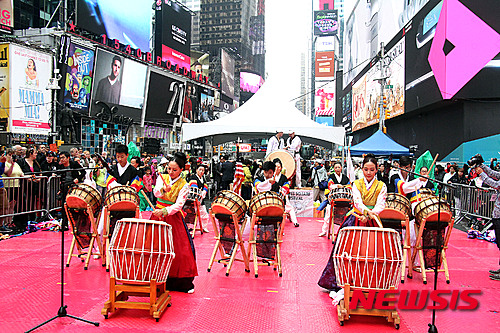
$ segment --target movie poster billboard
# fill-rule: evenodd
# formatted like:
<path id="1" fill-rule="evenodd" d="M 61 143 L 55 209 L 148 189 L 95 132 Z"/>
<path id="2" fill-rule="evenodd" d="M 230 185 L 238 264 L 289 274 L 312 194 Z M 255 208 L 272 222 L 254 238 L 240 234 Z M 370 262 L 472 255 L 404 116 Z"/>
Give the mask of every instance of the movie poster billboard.
<path id="1" fill-rule="evenodd" d="M 10 129 L 12 133 L 24 133 L 48 135 L 50 131 L 49 118 L 49 112 L 52 106 L 52 95 L 51 90 L 47 90 L 46 88 L 52 73 L 52 65 L 53 61 L 51 55 L 16 45 L 10 44 L 9 48 L 10 72 Z"/>
<path id="2" fill-rule="evenodd" d="M 13 32 L 14 24 L 14 11 L 13 0 L 0 0 L 0 31 L 2 32 L 11 33 Z"/>
<path id="3" fill-rule="evenodd" d="M 9 72 L 9 44 L 0 44 L 0 118 L 9 118 L 9 93 L 10 85 L 9 81 L 10 77 Z"/>
<path id="4" fill-rule="evenodd" d="M 96 56 L 92 94 L 91 115 L 94 116 L 101 111 L 101 105 L 96 105 L 97 102 L 102 102 L 110 108 L 117 105 L 119 114 L 131 118 L 135 121 L 141 121 L 142 111 L 144 100 L 147 72 L 147 65 L 131 60 L 120 55 L 109 52 L 102 49 L 97 49 Z"/>
<path id="5" fill-rule="evenodd" d="M 69 103 L 70 107 L 73 109 L 79 110 L 85 113 L 89 111 L 91 92 L 93 80 L 94 51 L 76 44 L 71 43 L 69 47 L 66 68 L 66 75 L 63 90 L 63 104 Z"/>

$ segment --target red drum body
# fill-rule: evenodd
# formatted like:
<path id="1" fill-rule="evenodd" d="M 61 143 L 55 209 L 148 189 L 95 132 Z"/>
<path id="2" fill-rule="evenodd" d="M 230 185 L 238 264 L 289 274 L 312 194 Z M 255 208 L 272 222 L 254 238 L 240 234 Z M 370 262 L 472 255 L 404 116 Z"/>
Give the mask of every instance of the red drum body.
<path id="1" fill-rule="evenodd" d="M 333 259 L 337 280 L 340 287 L 348 284 L 352 287 L 364 289 L 388 289 L 391 287 L 397 288 L 402 266 L 402 250 L 400 236 L 395 230 L 386 228 L 352 227 L 347 227 L 340 229 L 337 237 L 333 255 Z"/>
<path id="2" fill-rule="evenodd" d="M 244 199 L 240 196 L 234 192 L 225 190 L 218 193 L 212 203 L 211 209 L 215 214 L 219 214 L 232 215 L 234 212 L 239 222 L 244 218 L 247 207 Z"/>
<path id="3" fill-rule="evenodd" d="M 296 164 L 294 157 L 288 151 L 280 149 L 272 152 L 266 157 L 266 161 L 273 161 L 275 158 L 279 158 L 282 164 L 282 168 L 284 173 L 287 178 L 288 179 L 293 178 L 291 177 L 295 174 Z"/>
<path id="4" fill-rule="evenodd" d="M 68 193 L 66 197 L 66 203 L 68 208 L 77 209 L 86 209 L 88 204 L 92 209 L 94 216 L 98 214 L 100 210 L 102 202 L 102 198 L 100 194 L 96 189 L 91 186 L 84 184 L 77 184 L 77 185 L 69 189 Z"/>
<path id="5" fill-rule="evenodd" d="M 453 216 L 449 205 L 444 199 L 439 200 L 439 198 L 435 197 L 431 197 L 417 204 L 415 208 L 415 221 L 418 226 L 423 222 L 424 218 L 427 222 L 437 222 L 438 220 L 441 222 L 450 222 Z"/>
<path id="6" fill-rule="evenodd" d="M 388 193 L 386 200 L 386 208 L 378 215 L 382 219 L 404 220 L 410 216 L 411 210 L 411 205 L 409 199 L 402 195 L 397 193 Z"/>
<path id="7" fill-rule="evenodd" d="M 259 193 L 252 198 L 249 205 L 249 212 L 251 216 L 255 212 L 257 216 L 272 216 L 274 217 L 283 215 L 285 208 L 285 204 L 281 196 L 275 192 L 269 191 Z"/>
<path id="8" fill-rule="evenodd" d="M 133 187 L 129 186 L 116 186 L 108 191 L 105 198 L 104 202 L 107 207 L 108 211 L 135 211 L 139 204 L 139 199 L 138 195 L 136 191 Z"/>
<path id="9" fill-rule="evenodd" d="M 166 281 L 172 262 L 175 256 L 172 239 L 172 235 L 171 226 L 165 222 L 139 219 L 123 219 L 116 222 L 115 229 L 109 246 L 111 275 L 120 281 L 124 281 L 138 283 L 148 283 L 155 278 L 157 283 L 161 283 Z"/>

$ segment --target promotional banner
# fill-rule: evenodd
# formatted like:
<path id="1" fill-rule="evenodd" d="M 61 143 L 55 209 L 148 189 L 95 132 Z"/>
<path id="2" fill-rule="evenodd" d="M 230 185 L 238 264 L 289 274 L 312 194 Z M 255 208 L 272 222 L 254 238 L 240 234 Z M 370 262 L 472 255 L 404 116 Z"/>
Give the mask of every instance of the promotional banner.
<path id="1" fill-rule="evenodd" d="M 215 96 L 214 91 L 206 88 L 202 88 L 200 95 L 200 111 L 198 119 L 199 122 L 205 122 L 215 120 L 217 115 L 215 103 Z"/>
<path id="2" fill-rule="evenodd" d="M 221 49 L 221 65 L 222 69 L 221 82 L 221 89 L 223 94 L 231 98 L 235 97 L 234 96 L 234 81 L 235 63 L 234 58 L 230 56 L 228 52 L 224 49 Z"/>
<path id="3" fill-rule="evenodd" d="M 321 87 L 316 90 L 315 97 L 316 112 L 315 113 L 316 116 L 335 116 L 335 82 L 331 82 L 326 84 L 321 82 L 316 82 L 316 87 Z"/>
<path id="4" fill-rule="evenodd" d="M 386 54 L 384 58 L 384 63 L 386 67 L 386 74 L 388 78 L 386 82 L 385 92 L 387 103 L 386 117 L 389 119 L 395 117 L 404 113 L 405 109 L 405 91 L 404 86 L 405 78 L 404 74 L 405 70 L 405 37 L 393 47 Z"/>
<path id="5" fill-rule="evenodd" d="M 106 34 L 108 39 L 117 39 L 121 43 L 129 45 L 133 48 L 137 48 L 144 52 L 148 52 L 151 50 L 150 41 L 152 34 L 152 12 L 151 5 L 145 5 L 143 1 L 131 0 L 78 0 L 76 3 L 76 25 L 98 36 Z"/>
<path id="6" fill-rule="evenodd" d="M 9 91 L 10 87 L 9 82 L 10 77 L 9 72 L 9 44 L 0 44 L 0 118 L 9 118 L 10 111 L 9 108 Z"/>
<path id="7" fill-rule="evenodd" d="M 297 217 L 313 217 L 313 190 L 301 189 L 291 189 L 288 195 L 291 205 L 294 207 Z"/>
<path id="8" fill-rule="evenodd" d="M 335 74 L 334 57 L 334 51 L 325 51 L 321 52 L 315 52 L 315 78 L 326 78 L 333 79 Z"/>
<path id="9" fill-rule="evenodd" d="M 93 79 L 94 51 L 78 45 L 71 43 L 69 47 L 66 70 L 66 76 L 63 91 L 63 104 L 69 103 L 70 107 L 88 113 L 90 104 L 91 91 L 92 87 Z"/>
<path id="10" fill-rule="evenodd" d="M 323 51 L 333 51 L 335 48 L 335 43 L 336 37 L 334 36 L 326 36 L 322 37 L 318 37 L 316 40 L 315 46 L 315 50 L 318 52 Z"/>
<path id="11" fill-rule="evenodd" d="M 337 14 L 337 10 L 323 10 L 319 11 L 314 11 L 313 25 L 314 29 L 314 36 L 331 36 L 336 34 L 339 28 L 339 24 Z"/>
<path id="12" fill-rule="evenodd" d="M 13 0 L 0 0 L 0 31 L 4 32 L 11 33 L 13 32 L 14 24 L 14 11 Z"/>
<path id="13" fill-rule="evenodd" d="M 50 131 L 49 120 L 49 112 L 52 106 L 52 97 L 51 90 L 47 90 L 46 88 L 52 73 L 52 56 L 16 45 L 12 44 L 9 46 L 10 86 L 10 128 L 12 133 L 24 133 L 48 135 Z"/>

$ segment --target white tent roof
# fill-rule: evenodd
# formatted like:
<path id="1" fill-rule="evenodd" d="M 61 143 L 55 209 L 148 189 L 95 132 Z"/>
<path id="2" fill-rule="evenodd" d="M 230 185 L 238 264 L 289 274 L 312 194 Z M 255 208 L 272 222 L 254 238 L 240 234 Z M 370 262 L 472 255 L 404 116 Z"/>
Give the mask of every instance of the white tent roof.
<path id="1" fill-rule="evenodd" d="M 251 99 L 233 112 L 217 120 L 201 123 L 183 123 L 182 128 L 183 142 L 203 137 L 213 137 L 213 145 L 235 140 L 239 137 L 240 139 L 261 137 L 267 139 L 279 129 L 283 130 L 285 134 L 290 130 L 294 130 L 296 135 L 300 136 L 303 142 L 308 142 L 329 147 L 329 143 L 344 145 L 345 131 L 343 127 L 333 127 L 319 124 L 312 120 L 297 109 L 292 102 L 279 98 L 283 94 L 278 90 L 280 85 L 274 85 L 268 80 Z"/>

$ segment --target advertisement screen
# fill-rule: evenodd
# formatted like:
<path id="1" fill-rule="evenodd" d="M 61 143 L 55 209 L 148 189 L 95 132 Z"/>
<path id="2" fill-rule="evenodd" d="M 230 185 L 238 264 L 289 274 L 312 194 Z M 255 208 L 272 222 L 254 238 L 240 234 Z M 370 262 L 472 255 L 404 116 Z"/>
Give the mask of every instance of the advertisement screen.
<path id="1" fill-rule="evenodd" d="M 209 75 L 210 61 L 209 54 L 204 52 L 192 51 L 191 51 L 190 55 L 191 55 L 190 59 L 191 71 L 195 72 L 197 76 L 200 75 L 208 77 Z"/>
<path id="2" fill-rule="evenodd" d="M 194 122 L 198 122 L 199 116 L 199 86 L 188 82 L 186 85 L 186 91 L 184 99 L 182 121 L 190 123 Z"/>
<path id="3" fill-rule="evenodd" d="M 157 122 L 171 125 L 175 122 L 180 124 L 180 118 L 183 111 L 184 92 L 185 88 L 184 82 L 174 79 L 162 72 L 150 70 L 148 84 L 148 88 L 145 111 L 145 121 L 152 122 Z"/>
<path id="4" fill-rule="evenodd" d="M 405 111 L 409 112 L 433 103 L 452 98 L 498 98 L 500 94 L 500 86 L 490 83 L 499 81 L 500 75 L 500 47 L 500 26 L 498 19 L 500 8 L 495 0 L 474 1 L 470 0 L 455 1 L 451 2 L 445 8 L 442 1 L 432 0 L 414 17 L 411 27 L 406 34 L 406 107 Z M 463 26 L 463 22 L 468 22 L 467 29 L 458 34 L 452 33 Z"/>
<path id="5" fill-rule="evenodd" d="M 12 44 L 9 46 L 10 64 L 9 62 L 10 71 L 10 128 L 12 133 L 20 133 L 41 134 L 48 135 L 50 131 L 49 120 L 49 112 L 51 108 L 52 100 L 52 95 L 51 90 L 47 90 L 46 88 L 52 73 L 52 66 L 53 60 L 50 55 L 16 45 Z"/>
<path id="6" fill-rule="evenodd" d="M 147 66 L 145 65 L 98 48 L 96 55 L 94 82 L 92 93 L 93 98 L 92 100 L 91 115 L 95 116 L 100 111 L 100 107 L 95 104 L 99 101 L 106 103 L 110 107 L 117 105 L 119 114 L 130 117 L 136 121 L 141 121 L 142 110 L 144 99 L 145 86 L 147 71 Z"/>
<path id="7" fill-rule="evenodd" d="M 317 81 L 315 86 L 320 88 L 316 90 L 315 97 L 316 112 L 315 113 L 316 116 L 335 116 L 335 82 L 331 82 L 326 84 Z"/>
<path id="8" fill-rule="evenodd" d="M 13 32 L 14 24 L 14 14 L 13 10 L 14 8 L 13 4 L 13 0 L 0 0 L 0 31 L 4 32 L 11 33 Z"/>
<path id="9" fill-rule="evenodd" d="M 314 31 L 314 36 L 331 36 L 336 34 L 339 28 L 339 24 L 337 14 L 337 10 L 322 10 L 320 11 L 314 11 L 313 25 Z"/>
<path id="10" fill-rule="evenodd" d="M 215 97 L 214 91 L 209 89 L 203 88 L 200 94 L 200 106 L 201 104 L 200 112 L 199 121 L 204 122 L 208 121 L 215 120 L 218 115 L 216 111 L 215 104 Z"/>
<path id="11" fill-rule="evenodd" d="M 263 85 L 264 81 L 262 77 L 260 75 L 248 72 L 245 72 L 241 71 L 240 74 L 240 92 L 247 92 L 256 93 L 260 88 Z"/>
<path id="12" fill-rule="evenodd" d="M 191 20 L 191 14 L 181 6 L 175 2 L 171 1 L 165 1 L 161 6 L 161 10 L 156 10 L 156 23 L 158 27 L 156 37 L 156 50 L 157 54 L 162 56 L 162 61 L 168 61 L 174 65 L 178 65 L 185 68 L 190 68 Z"/>
<path id="13" fill-rule="evenodd" d="M 228 52 L 221 48 L 221 55 L 222 71 L 221 80 L 222 94 L 223 94 L 231 98 L 235 97 L 234 96 L 234 79 L 235 63 L 234 59 L 230 56 Z"/>
<path id="14" fill-rule="evenodd" d="M 347 134 L 352 132 L 352 92 L 350 89 L 350 85 L 346 90 L 344 95 L 342 98 L 342 125 L 345 129 Z"/>
<path id="15" fill-rule="evenodd" d="M 334 51 L 330 51 L 326 52 L 315 52 L 315 78 L 328 78 L 333 79 L 335 74 L 334 57 Z"/>
<path id="16" fill-rule="evenodd" d="M 334 118 L 330 116 L 319 116 L 321 117 L 316 117 L 315 121 L 320 124 L 322 124 L 328 126 L 333 126 L 333 120 Z"/>
<path id="17" fill-rule="evenodd" d="M 380 50 L 380 43 L 388 44 L 396 35 L 413 17 L 429 0 L 405 1 L 385 0 L 371 1 L 358 0 L 351 14 L 345 23 L 344 36 L 344 66 L 343 87 L 345 88 L 361 71 L 368 63 L 371 58 L 375 57 Z"/>
<path id="18" fill-rule="evenodd" d="M 10 93 L 9 92 L 10 86 L 9 82 L 10 78 L 9 71 L 9 44 L 0 44 L 0 118 L 9 118 L 10 111 L 9 108 L 9 97 Z"/>
<path id="19" fill-rule="evenodd" d="M 315 48 L 316 51 L 333 51 L 335 48 L 335 43 L 336 37 L 334 36 L 327 36 L 323 37 L 319 37 L 316 39 Z"/>
<path id="20" fill-rule="evenodd" d="M 118 39 L 120 43 L 148 52 L 151 50 L 150 41 L 152 34 L 152 6 L 146 4 L 142 1 L 132 0 L 76 0 L 76 20 L 77 26 L 95 34 L 99 36 L 103 34 L 107 35 L 108 39 Z"/>
<path id="21" fill-rule="evenodd" d="M 66 73 L 63 90 L 63 104 L 69 103 L 70 107 L 88 113 L 90 104 L 90 99 L 93 80 L 94 51 L 84 47 L 71 43 L 69 47 L 66 68 Z"/>

